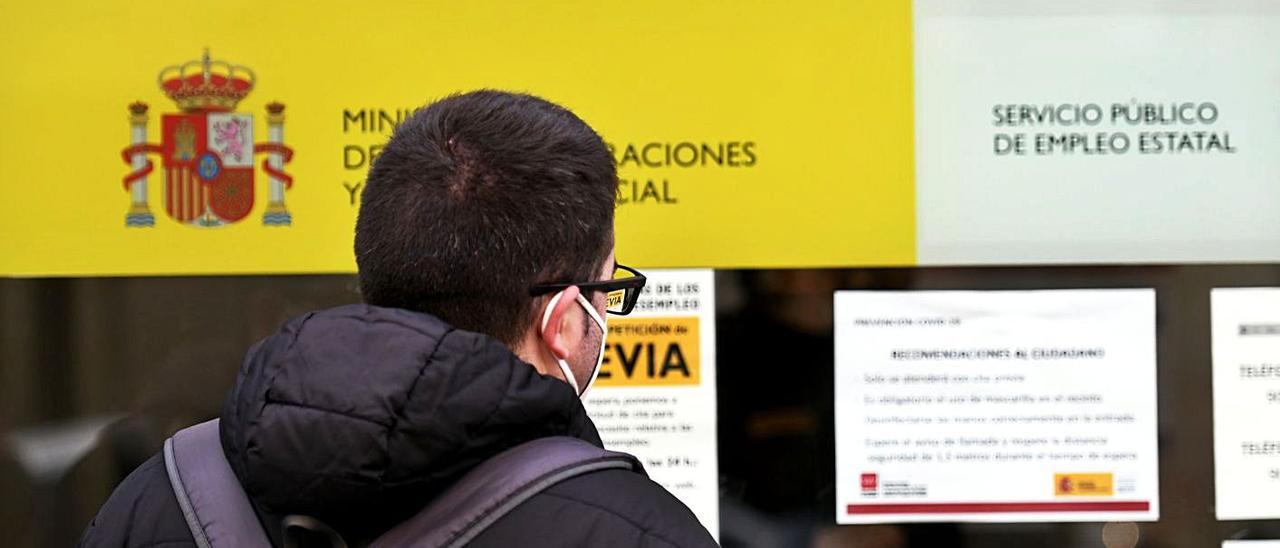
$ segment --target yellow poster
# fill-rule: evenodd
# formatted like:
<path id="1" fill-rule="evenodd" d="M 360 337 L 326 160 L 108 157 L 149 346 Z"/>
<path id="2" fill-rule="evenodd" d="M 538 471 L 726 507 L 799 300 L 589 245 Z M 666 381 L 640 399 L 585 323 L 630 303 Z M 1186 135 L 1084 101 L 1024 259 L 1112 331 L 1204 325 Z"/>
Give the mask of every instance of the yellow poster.
<path id="1" fill-rule="evenodd" d="M 608 322 L 609 332 L 605 354 L 597 380 L 598 386 L 697 386 L 701 383 L 699 317 L 680 317 L 658 318 L 615 318 Z"/>
<path id="2" fill-rule="evenodd" d="M 619 165 L 618 254 L 640 267 L 749 267 L 913 264 L 915 259 L 910 2 L 830 1 L 791 3 L 422 2 L 387 4 L 359 2 L 71 2 L 55 1 L 0 5 L 1 48 L 0 129 L 0 228 L 5 234 L 0 276 L 42 276 L 354 272 L 352 233 L 365 173 L 397 122 L 431 99 L 483 87 L 535 93 L 572 108 L 606 138 Z"/>

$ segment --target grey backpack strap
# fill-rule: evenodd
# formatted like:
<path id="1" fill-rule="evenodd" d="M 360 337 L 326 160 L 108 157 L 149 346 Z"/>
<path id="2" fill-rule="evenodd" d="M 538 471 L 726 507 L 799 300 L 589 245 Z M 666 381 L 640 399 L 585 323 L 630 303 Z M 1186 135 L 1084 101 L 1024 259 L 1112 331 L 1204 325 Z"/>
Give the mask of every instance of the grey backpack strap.
<path id="1" fill-rule="evenodd" d="M 606 469 L 624 469 L 643 474 L 643 468 L 635 458 L 626 454 L 607 451 L 578 439 L 566 437 L 550 437 L 530 441 L 492 457 L 471 471 L 416 515 L 379 537 L 369 548 L 397 547 L 432 548 L 463 546 L 520 504 L 552 485 L 579 475 Z"/>
<path id="2" fill-rule="evenodd" d="M 201 548 L 242 547 L 271 547 L 270 542 L 243 489 L 225 457 L 219 438 L 219 421 L 216 419 L 180 430 L 164 443 L 164 456 L 166 468 L 174 492 L 197 546 Z"/>

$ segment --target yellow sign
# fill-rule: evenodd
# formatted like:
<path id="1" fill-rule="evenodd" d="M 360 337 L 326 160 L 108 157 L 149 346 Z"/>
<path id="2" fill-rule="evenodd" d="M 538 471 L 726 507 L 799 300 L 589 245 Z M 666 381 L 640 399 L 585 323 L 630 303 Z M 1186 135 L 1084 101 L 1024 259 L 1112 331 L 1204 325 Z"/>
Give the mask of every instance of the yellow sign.
<path id="1" fill-rule="evenodd" d="M 613 311 L 620 311 L 623 309 L 626 292 L 625 290 L 619 290 L 608 293 L 606 297 L 606 310 Z"/>
<path id="2" fill-rule="evenodd" d="M 798 3 L 682 2 L 619 3 L 415 2 L 391 6 L 336 0 L 265 5 L 245 0 L 190 4 L 153 0 L 123 3 L 54 1 L 6 4 L 0 11 L 8 46 L 0 49 L 0 113 L 6 125 L 0 133 L 0 228 L 4 234 L 0 275 L 23 276 L 354 272 L 352 233 L 366 171 L 395 125 L 419 105 L 448 94 L 485 87 L 532 92 L 568 106 L 602 133 L 619 164 L 618 251 L 639 267 L 735 267 L 907 265 L 915 263 L 911 3 L 831 0 Z"/>
<path id="3" fill-rule="evenodd" d="M 608 334 L 604 360 L 596 382 L 597 386 L 697 386 L 701 379 L 699 317 L 682 317 L 678 318 L 619 318 L 608 321 Z"/>
<path id="4" fill-rule="evenodd" d="M 1060 473 L 1054 475 L 1055 495 L 1062 496 L 1110 496 L 1114 494 L 1113 479 L 1113 473 L 1074 473 L 1068 474 Z"/>

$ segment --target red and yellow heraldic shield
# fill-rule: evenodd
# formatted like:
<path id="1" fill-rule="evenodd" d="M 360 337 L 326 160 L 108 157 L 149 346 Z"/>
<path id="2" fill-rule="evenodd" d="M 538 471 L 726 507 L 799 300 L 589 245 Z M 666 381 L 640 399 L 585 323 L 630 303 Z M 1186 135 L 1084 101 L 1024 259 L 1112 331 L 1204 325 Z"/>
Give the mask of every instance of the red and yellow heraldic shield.
<path id="1" fill-rule="evenodd" d="M 254 198 L 253 194 L 254 168 L 253 161 L 252 118 L 249 114 L 218 112 L 195 112 L 164 115 L 162 152 L 165 177 L 165 211 L 175 220 L 193 225 L 213 226 L 236 222 L 247 216 L 253 208 Z"/>

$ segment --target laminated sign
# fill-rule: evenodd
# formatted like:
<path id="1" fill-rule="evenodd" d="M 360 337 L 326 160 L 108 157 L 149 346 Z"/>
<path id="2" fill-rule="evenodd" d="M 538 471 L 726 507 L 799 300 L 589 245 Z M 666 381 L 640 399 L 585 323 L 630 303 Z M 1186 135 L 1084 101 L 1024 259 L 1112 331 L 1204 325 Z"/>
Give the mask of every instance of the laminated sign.
<path id="1" fill-rule="evenodd" d="M 161 1 L 71 3 L 56 1 L 6 4 L 1 18 L 7 45 L 0 53 L 5 82 L 0 114 L 8 128 L 0 138 L 0 231 L 5 235 L 0 276 L 195 275 L 263 273 L 354 273 L 352 234 L 367 176 L 393 132 L 424 103 L 480 88 L 532 93 L 568 107 L 601 135 L 618 169 L 617 236 L 632 263 L 645 268 L 876 264 L 907 265 L 914 261 L 911 136 L 911 5 L 905 2 L 691 3 L 663 0 L 642 5 L 605 3 L 415 2 L 384 6 L 344 0 L 262 4 L 245 0 L 190 4 Z M 837 247 L 817 234 L 846 240 Z"/>

